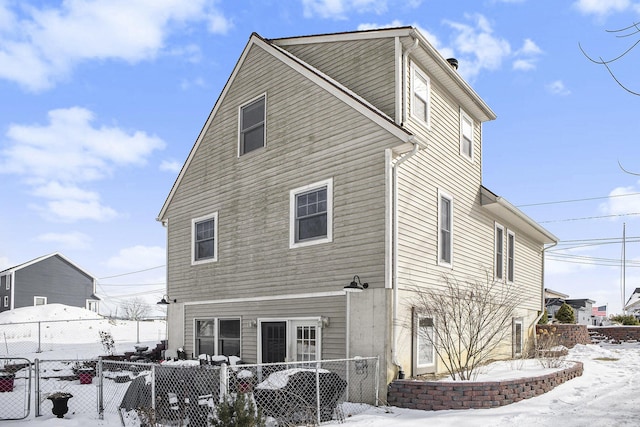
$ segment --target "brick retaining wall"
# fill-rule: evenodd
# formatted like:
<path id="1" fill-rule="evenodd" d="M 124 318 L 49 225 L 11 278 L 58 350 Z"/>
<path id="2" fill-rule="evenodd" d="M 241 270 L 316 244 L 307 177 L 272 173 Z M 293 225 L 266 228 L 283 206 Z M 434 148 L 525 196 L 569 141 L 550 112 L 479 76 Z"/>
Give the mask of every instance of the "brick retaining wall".
<path id="1" fill-rule="evenodd" d="M 412 409 L 435 410 L 482 408 L 489 408 L 507 405 L 525 399 L 540 395 L 569 380 L 582 375 L 584 365 L 580 362 L 573 362 L 574 366 L 563 370 L 540 376 L 512 380 L 489 382 L 461 382 L 425 381 L 406 379 L 393 381 L 389 386 L 387 400 L 390 405 L 398 407 Z"/>
<path id="2" fill-rule="evenodd" d="M 572 348 L 577 344 L 591 344 L 592 342 L 589 334 L 589 330 L 586 325 L 570 324 L 549 324 L 545 325 L 535 325 L 538 336 L 542 330 L 546 330 L 551 334 L 559 335 L 559 345 L 563 345 L 568 348 Z"/>
<path id="3" fill-rule="evenodd" d="M 606 327 L 590 327 L 588 331 L 594 331 L 601 335 L 603 335 L 610 339 L 621 341 L 626 341 L 633 340 L 640 341 L 640 326 L 610 326 Z"/>

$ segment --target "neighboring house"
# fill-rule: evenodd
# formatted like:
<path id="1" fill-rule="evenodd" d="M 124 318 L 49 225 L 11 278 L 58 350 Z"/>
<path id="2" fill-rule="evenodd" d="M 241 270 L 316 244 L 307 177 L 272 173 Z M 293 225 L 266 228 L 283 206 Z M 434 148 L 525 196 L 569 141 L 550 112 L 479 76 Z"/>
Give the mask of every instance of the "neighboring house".
<path id="1" fill-rule="evenodd" d="M 56 303 L 85 308 L 97 312 L 99 308 L 99 299 L 95 294 L 96 279 L 74 263 L 58 252 L 40 257 L 19 265 L 0 271 L 0 312 L 18 308 Z"/>
<path id="2" fill-rule="evenodd" d="M 586 299 L 566 299 L 565 302 L 573 308 L 576 321 L 577 324 L 586 325 L 593 325 L 593 311 L 592 309 L 595 302 L 594 300 Z"/>
<path id="3" fill-rule="evenodd" d="M 634 315 L 635 317 L 640 318 L 640 288 L 635 288 L 634 292 L 631 295 L 625 305 L 624 310 L 630 314 Z"/>
<path id="4" fill-rule="evenodd" d="M 414 311 L 415 290 L 441 286 L 445 274 L 459 280 L 485 280 L 486 276 L 515 285 L 524 297 L 515 317 L 506 352 L 495 357 L 510 357 L 521 352 L 543 308 L 543 276 L 544 246 L 558 240 L 504 199 L 482 186 L 482 122 L 495 119 L 494 113 L 458 74 L 455 60 L 446 61 L 414 27 L 267 40 L 252 34 L 157 217 L 168 230 L 167 271 L 169 350 L 183 347 L 188 355 L 209 354 L 237 355 L 247 362 L 274 362 L 379 355 L 383 383 L 403 373 L 408 376 L 445 370 L 424 337 L 438 320 Z M 346 292 L 351 284 L 369 283 L 361 293 Z"/>
<path id="5" fill-rule="evenodd" d="M 588 299 L 569 299 L 568 295 L 548 290 L 544 290 L 547 297 L 545 300 L 545 304 L 550 321 L 551 320 L 555 319 L 557 311 L 565 303 L 573 308 L 576 324 L 589 325 L 594 325 L 602 322 L 601 316 L 594 316 L 593 305 L 596 301 Z"/>

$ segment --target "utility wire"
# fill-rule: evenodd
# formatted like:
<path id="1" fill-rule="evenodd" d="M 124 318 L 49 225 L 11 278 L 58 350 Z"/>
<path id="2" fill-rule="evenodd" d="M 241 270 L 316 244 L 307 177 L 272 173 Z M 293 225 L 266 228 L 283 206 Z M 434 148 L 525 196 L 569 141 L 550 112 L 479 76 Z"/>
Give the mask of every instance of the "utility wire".
<path id="1" fill-rule="evenodd" d="M 117 275 L 110 276 L 99 278 L 99 280 L 101 280 L 119 277 L 140 273 L 156 269 L 163 268 L 167 265 L 159 265 L 161 266 L 157 266 L 141 270 L 125 273 L 124 273 Z"/>
<path id="2" fill-rule="evenodd" d="M 559 204 L 580 202 L 587 201 L 607 199 L 611 198 L 622 197 L 635 196 L 640 195 L 640 192 L 634 192 L 636 193 L 631 193 L 615 195 L 603 196 L 593 197 L 578 199 L 569 199 L 565 200 L 544 202 L 524 204 L 517 205 L 517 207 L 525 207 L 546 205 Z"/>

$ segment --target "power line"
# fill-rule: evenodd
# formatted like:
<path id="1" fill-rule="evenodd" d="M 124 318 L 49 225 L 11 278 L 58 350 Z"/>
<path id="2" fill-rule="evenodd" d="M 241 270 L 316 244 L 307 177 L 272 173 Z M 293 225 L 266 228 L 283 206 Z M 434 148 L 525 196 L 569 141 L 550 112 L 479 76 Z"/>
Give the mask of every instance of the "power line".
<path id="1" fill-rule="evenodd" d="M 635 213 L 617 214 L 597 216 L 583 217 L 554 220 L 538 221 L 539 224 L 545 223 L 562 222 L 578 221 L 585 220 L 600 219 L 604 218 L 621 217 L 627 216 L 640 215 L 640 212 L 633 212 Z"/>
<path id="2" fill-rule="evenodd" d="M 163 268 L 167 265 L 161 265 L 159 266 L 153 267 L 141 270 L 125 273 L 124 273 L 117 275 L 110 276 L 99 278 L 99 280 L 107 279 L 125 276 L 128 275 L 136 274 L 156 269 Z"/>
<path id="3" fill-rule="evenodd" d="M 525 204 L 517 205 L 517 207 L 525 207 L 546 205 L 570 203 L 587 201 L 607 199 L 611 198 L 620 197 L 624 197 L 640 195 L 640 191 L 635 193 L 632 193 L 616 195 L 603 196 L 593 197 L 578 199 L 569 199 L 565 200 L 544 202 Z"/>

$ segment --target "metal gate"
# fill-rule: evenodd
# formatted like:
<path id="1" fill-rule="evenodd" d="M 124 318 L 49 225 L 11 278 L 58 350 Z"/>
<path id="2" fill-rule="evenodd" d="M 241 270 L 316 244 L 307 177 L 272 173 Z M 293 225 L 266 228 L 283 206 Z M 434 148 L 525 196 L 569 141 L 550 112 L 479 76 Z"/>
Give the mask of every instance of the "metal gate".
<path id="1" fill-rule="evenodd" d="M 26 418 L 30 414 L 31 378 L 32 376 L 31 363 L 28 359 L 20 358 L 0 358 L 0 420 L 18 420 Z"/>

